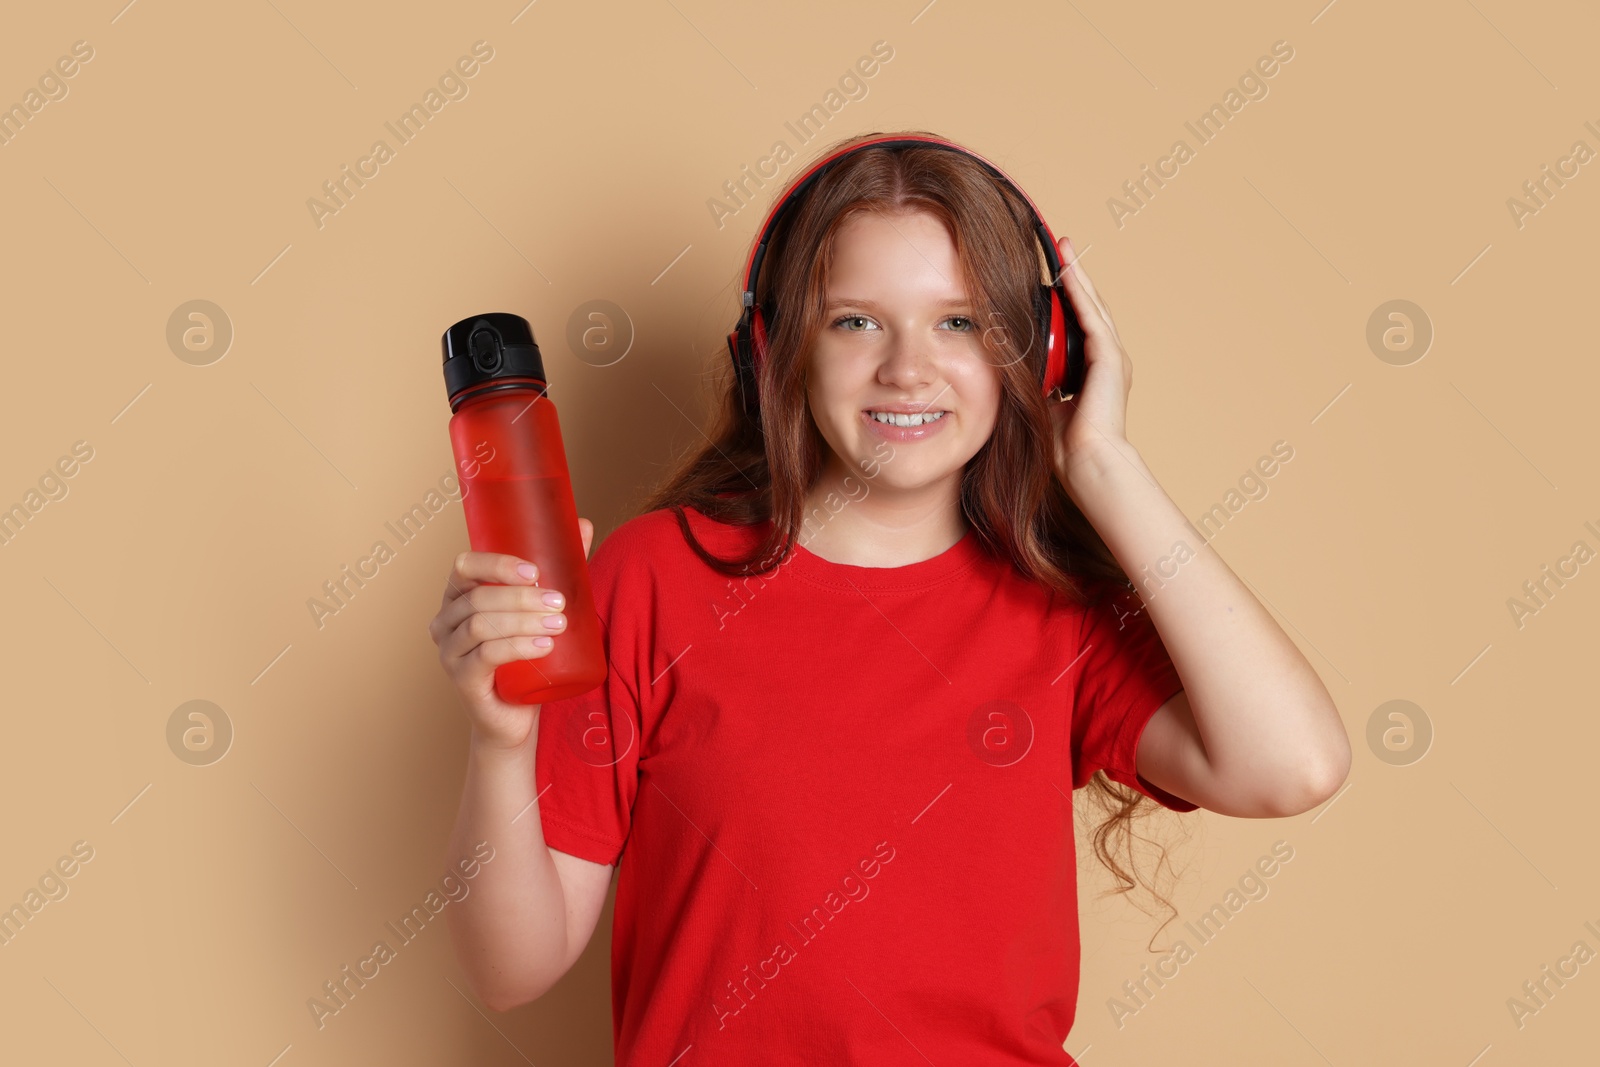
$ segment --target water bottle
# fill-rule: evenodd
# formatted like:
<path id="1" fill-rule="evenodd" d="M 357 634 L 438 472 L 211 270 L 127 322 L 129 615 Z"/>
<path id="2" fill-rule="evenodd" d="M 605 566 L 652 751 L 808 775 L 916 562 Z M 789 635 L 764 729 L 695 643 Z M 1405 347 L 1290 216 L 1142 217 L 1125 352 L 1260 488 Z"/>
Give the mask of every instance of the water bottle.
<path id="1" fill-rule="evenodd" d="M 512 554 L 537 566 L 537 585 L 564 593 L 567 627 L 555 635 L 552 650 L 541 658 L 504 663 L 495 669 L 495 690 L 505 702 L 539 704 L 585 693 L 605 681 L 607 668 L 556 409 L 550 399 L 542 358 L 527 320 L 511 313 L 487 313 L 457 321 L 442 336 L 444 374 L 451 411 L 449 432 L 458 470 L 470 546 L 473 550 Z"/>

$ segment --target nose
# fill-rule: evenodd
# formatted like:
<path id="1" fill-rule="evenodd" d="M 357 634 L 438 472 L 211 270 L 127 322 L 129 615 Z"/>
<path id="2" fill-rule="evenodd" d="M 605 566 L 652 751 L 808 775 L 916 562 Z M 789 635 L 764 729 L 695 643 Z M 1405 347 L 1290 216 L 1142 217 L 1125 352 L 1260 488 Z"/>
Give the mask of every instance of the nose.
<path id="1" fill-rule="evenodd" d="M 914 392 L 918 387 L 932 382 L 935 376 L 935 365 L 924 345 L 901 334 L 887 345 L 884 359 L 879 368 L 878 379 L 884 385 L 907 392 Z"/>

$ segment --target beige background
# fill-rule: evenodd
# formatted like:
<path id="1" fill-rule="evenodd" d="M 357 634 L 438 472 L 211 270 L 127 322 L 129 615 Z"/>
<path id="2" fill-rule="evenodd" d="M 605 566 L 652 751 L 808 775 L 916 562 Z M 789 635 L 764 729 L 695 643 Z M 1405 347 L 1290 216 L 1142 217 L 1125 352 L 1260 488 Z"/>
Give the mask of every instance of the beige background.
<path id="1" fill-rule="evenodd" d="M 1593 1060 L 1600 963 L 1590 963 L 1519 1029 L 1505 1002 L 1600 924 L 1591 779 L 1599 740 L 1590 663 L 1600 582 L 1588 565 L 1519 630 L 1506 602 L 1600 524 L 1594 455 L 1593 245 L 1600 187 L 1591 162 L 1519 229 L 1506 202 L 1600 124 L 1595 11 L 1577 3 L 1145 5 L 843 4 L 770 7 L 703 0 L 582 5 L 551 1 L 409 6 L 103 0 L 9 10 L 0 43 L 0 103 L 18 100 L 80 39 L 95 55 L 0 153 L 7 226 L 0 289 L 8 338 L 0 506 L 18 503 L 78 440 L 94 455 L 0 552 L 6 619 L 0 904 L 19 900 L 79 840 L 95 854 L 0 955 L 0 1060 L 77 1064 L 609 1063 L 609 915 L 579 966 L 541 1002 L 498 1016 L 467 997 L 441 924 L 429 928 L 319 1032 L 305 1004 L 438 879 L 464 767 L 465 720 L 424 629 L 465 529 L 454 501 L 319 630 L 306 604 L 451 469 L 438 336 L 455 319 L 490 309 L 525 314 L 542 344 L 564 427 L 580 509 L 605 533 L 627 517 L 673 451 L 690 446 L 722 362 L 742 259 L 775 183 L 719 229 L 706 202 L 782 138 L 797 155 L 783 181 L 828 141 L 864 130 L 930 128 L 1004 165 L 1083 252 L 1137 365 L 1130 434 L 1184 512 L 1197 519 L 1280 439 L 1295 453 L 1214 542 L 1278 613 L 1337 699 L 1357 753 L 1347 789 L 1320 810 L 1272 823 L 1190 815 L 1176 900 L 1186 921 L 1207 909 L 1278 839 L 1295 858 L 1137 1014 L 1116 1025 L 1106 1004 L 1138 972 L 1154 921 L 1122 902 L 1085 901 L 1083 992 L 1068 1048 L 1093 1067 L 1155 1063 L 1526 1065 Z M 305 205 L 479 39 L 495 56 L 320 230 Z M 1430 751 L 1407 766 L 1381 761 L 1365 737 L 1372 712 L 1391 698 L 1416 702 L 1435 730 Z M 221 707 L 236 731 L 225 759 L 189 766 L 167 746 L 168 717 L 196 698 Z M 1436 336 L 1408 367 L 1381 362 L 1365 340 L 1369 316 L 1395 298 L 1423 308 Z M 168 317 L 196 298 L 223 308 L 235 335 L 220 361 L 191 366 L 168 348 Z M 624 308 L 637 336 L 615 365 L 564 343 L 573 310 L 598 298 Z M 1209 145 L 1184 130 L 1280 39 L 1295 53 Z M 809 145 L 786 129 L 880 39 L 895 53 Z M 1119 228 L 1106 202 L 1181 137 L 1196 157 Z"/>

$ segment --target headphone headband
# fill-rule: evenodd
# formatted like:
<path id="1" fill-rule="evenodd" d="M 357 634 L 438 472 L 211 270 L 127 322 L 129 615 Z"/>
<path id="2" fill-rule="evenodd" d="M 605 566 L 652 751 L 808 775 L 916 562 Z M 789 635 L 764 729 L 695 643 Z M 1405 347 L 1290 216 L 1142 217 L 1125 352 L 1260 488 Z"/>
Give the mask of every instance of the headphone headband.
<path id="1" fill-rule="evenodd" d="M 1021 196 L 1035 219 L 1037 235 L 1043 247 L 1052 283 L 1059 279 L 1062 269 L 1055 239 L 1037 206 L 1019 184 L 996 165 L 975 152 L 947 139 L 924 135 L 895 134 L 866 140 L 843 148 L 814 163 L 795 183 L 788 194 L 769 213 L 747 262 L 741 307 L 753 306 L 756 278 L 774 229 L 784 216 L 798 204 L 803 194 L 823 172 L 843 157 L 870 147 L 932 146 L 955 151 L 972 158 Z"/>

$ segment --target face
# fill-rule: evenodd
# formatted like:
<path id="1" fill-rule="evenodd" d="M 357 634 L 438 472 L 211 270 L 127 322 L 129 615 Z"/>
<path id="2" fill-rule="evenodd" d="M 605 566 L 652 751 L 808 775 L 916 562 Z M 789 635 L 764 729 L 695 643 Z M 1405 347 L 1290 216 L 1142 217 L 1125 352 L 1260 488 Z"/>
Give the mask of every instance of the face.
<path id="1" fill-rule="evenodd" d="M 943 223 L 930 213 L 886 215 L 871 213 L 854 216 L 837 234 L 822 327 L 813 348 L 806 387 L 812 417 L 832 451 L 824 476 L 870 478 L 874 488 L 958 496 L 962 469 L 988 439 L 998 417 L 1001 386 L 994 356 L 982 344 L 982 330 L 967 299 L 954 243 Z"/>

